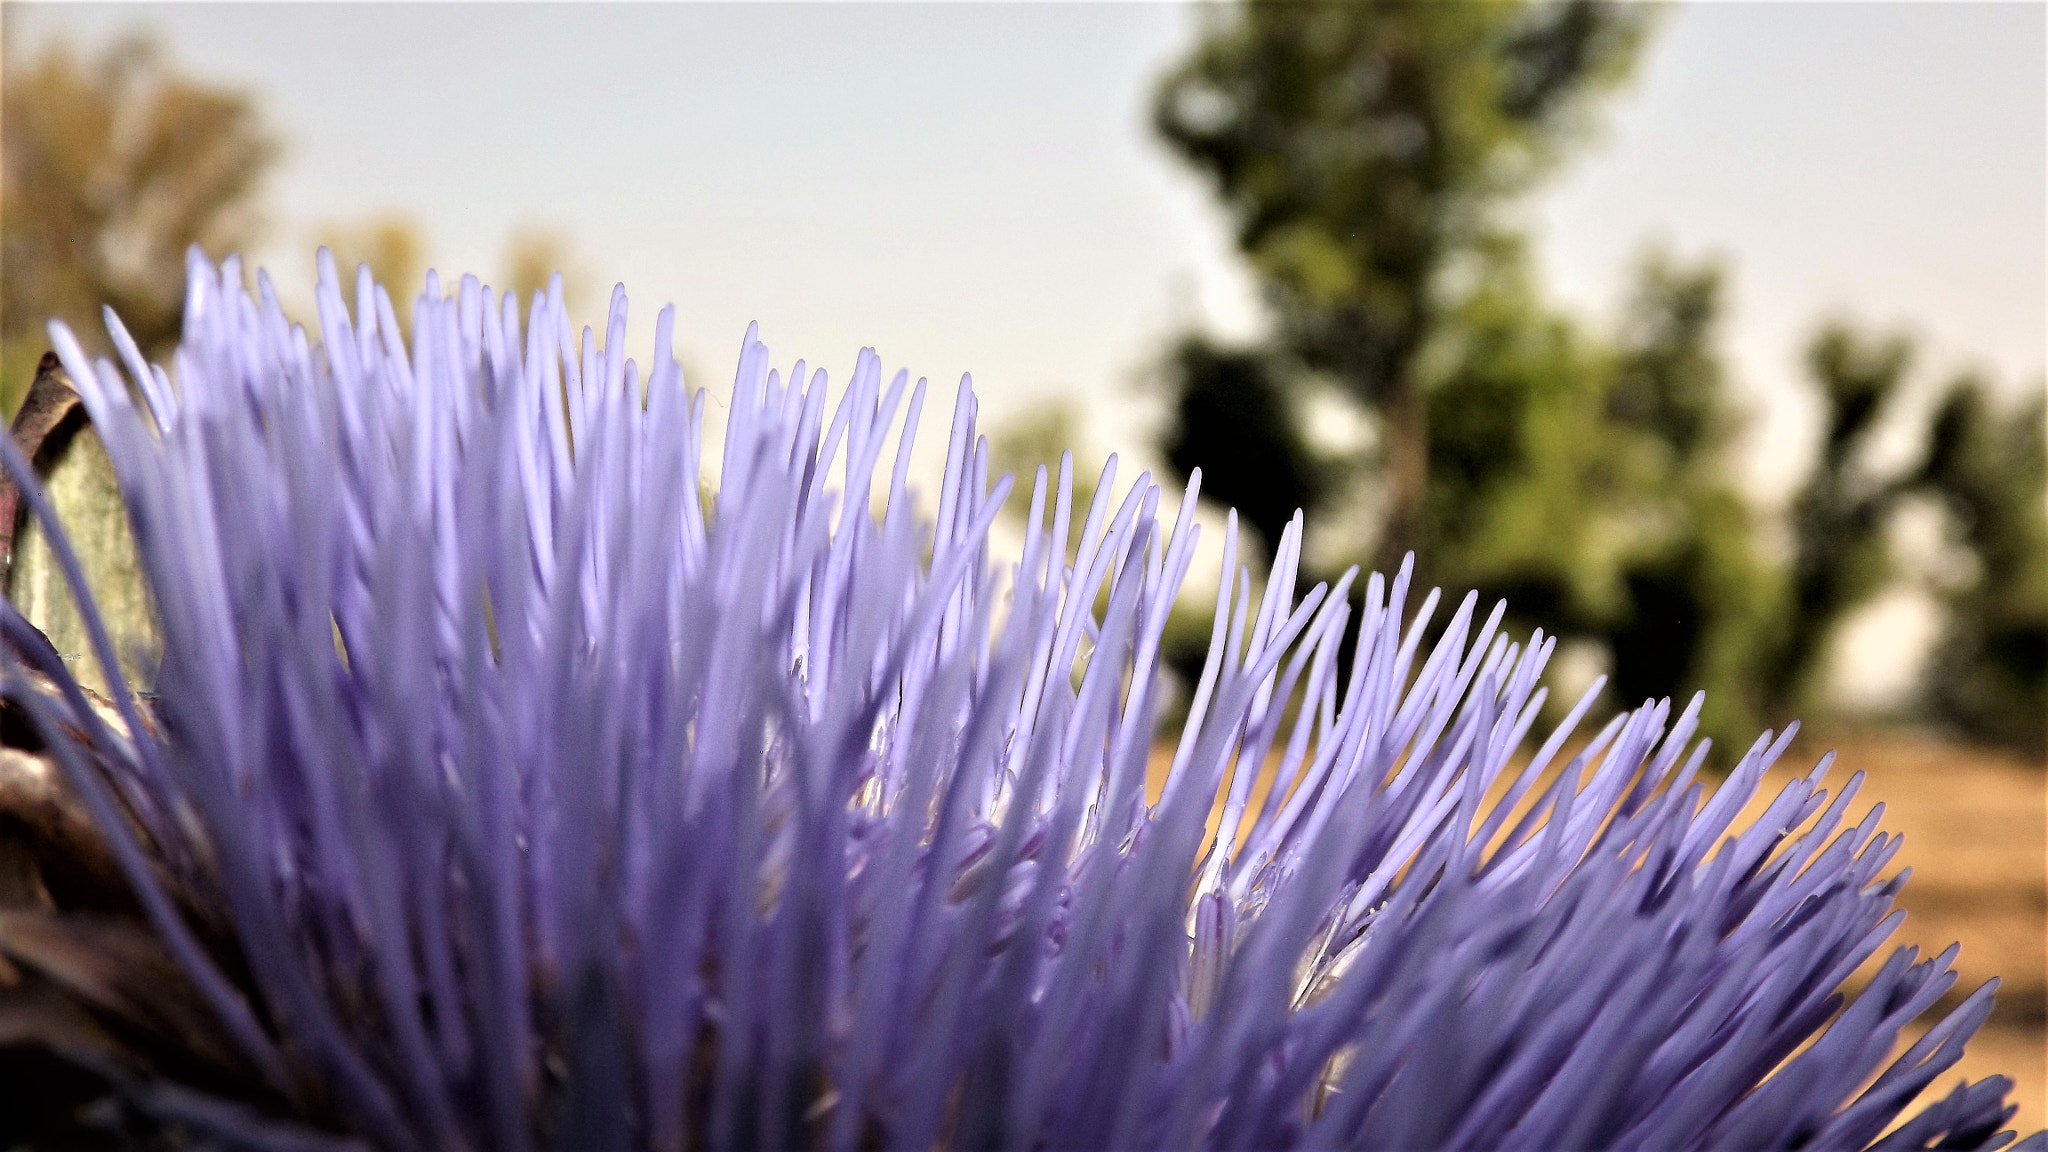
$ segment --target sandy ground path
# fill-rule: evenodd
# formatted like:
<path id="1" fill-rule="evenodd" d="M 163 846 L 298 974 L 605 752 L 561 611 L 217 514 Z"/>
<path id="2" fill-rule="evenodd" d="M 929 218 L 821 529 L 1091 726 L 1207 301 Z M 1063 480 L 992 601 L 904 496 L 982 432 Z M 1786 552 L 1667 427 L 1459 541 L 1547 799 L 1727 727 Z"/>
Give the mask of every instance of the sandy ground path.
<path id="1" fill-rule="evenodd" d="M 1809 766 L 1830 746 L 1839 754 L 1831 780 L 1862 770 L 1868 778 L 1853 811 L 1860 814 L 1878 800 L 1887 804 L 1880 828 L 1905 835 L 1905 842 L 1892 866 L 1914 869 L 1898 900 L 1908 916 L 1891 945 L 1918 945 L 1923 956 L 1960 942 L 1951 1002 L 1994 976 L 2001 980 L 1994 1017 L 1970 1045 L 1960 1066 L 1944 1075 L 1930 1091 L 1944 1093 L 1958 1081 L 2003 1073 L 2017 1081 L 2012 1099 L 2021 1107 L 2013 1123 L 2022 1134 L 2048 1127 L 2048 766 L 2031 764 L 2007 754 L 1949 745 L 1906 734 L 1867 734 L 1800 743 L 1775 778 Z"/>

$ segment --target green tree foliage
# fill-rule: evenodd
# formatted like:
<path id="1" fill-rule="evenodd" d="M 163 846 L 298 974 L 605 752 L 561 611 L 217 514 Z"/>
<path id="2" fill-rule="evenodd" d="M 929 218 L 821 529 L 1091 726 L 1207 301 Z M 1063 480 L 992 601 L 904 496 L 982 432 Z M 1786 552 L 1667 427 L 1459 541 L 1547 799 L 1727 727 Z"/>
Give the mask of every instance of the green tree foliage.
<path id="1" fill-rule="evenodd" d="M 1387 487 L 1380 555 L 1392 558 L 1418 544 L 1429 466 L 1423 352 L 1442 323 L 1445 272 L 1498 231 L 1497 208 L 1546 170 L 1581 132 L 1589 106 L 1631 66 L 1647 10 L 1587 2 L 1557 4 L 1369 2 L 1339 4 L 1244 4 L 1220 10 L 1191 57 L 1165 78 L 1154 105 L 1157 129 L 1174 150 L 1211 178 L 1237 222 L 1237 241 L 1261 279 L 1279 322 L 1280 370 L 1326 373 L 1385 425 L 1379 469 Z M 1203 462 L 1217 491 L 1248 493 L 1268 483 L 1303 487 L 1310 508 L 1328 493 L 1310 475 L 1241 456 Z M 1190 374 L 1181 393 L 1181 437 L 1200 444 L 1202 419 L 1236 410 L 1213 402 L 1217 378 Z M 1185 369 L 1248 370 L 1257 360 L 1218 356 L 1181 356 Z M 1260 506 L 1286 502 L 1276 493 L 1249 501 Z M 1262 413 L 1279 407 L 1270 397 L 1256 403 Z"/>
<path id="2" fill-rule="evenodd" d="M 1619 565 L 1623 595 L 1613 616 L 1597 623 L 1611 651 L 1613 677 L 1622 699 L 1682 698 L 1696 688 L 1709 688 L 1707 730 L 1748 740 L 1769 702 L 1750 675 L 1762 650 L 1761 622 L 1776 598 L 1776 582 L 1754 553 L 1755 516 L 1732 479 L 1729 455 L 1742 424 L 1716 351 L 1725 274 L 1714 263 L 1686 267 L 1655 251 L 1643 262 L 1617 345 L 1614 371 L 1605 394 L 1604 415 L 1626 446 L 1613 458 L 1630 461 L 1635 473 L 1618 486 L 1617 499 L 1624 521 L 1637 527 L 1635 539 Z"/>
<path id="3" fill-rule="evenodd" d="M 100 306 L 112 305 L 147 355 L 165 355 L 178 334 L 183 300 L 185 249 L 195 242 L 216 253 L 240 248 L 255 236 L 254 193 L 279 152 L 247 96 L 195 82 L 176 73 L 147 41 L 130 39 L 95 59 L 82 59 L 60 44 L 31 61 L 6 60 L 0 99 L 0 411 L 14 411 L 48 342 L 42 328 L 50 317 L 63 317 L 88 343 L 98 339 Z"/>
<path id="4" fill-rule="evenodd" d="M 1645 262 L 1623 329 L 1612 341 L 1593 337 L 1545 306 L 1505 209 L 1582 140 L 1599 101 L 1630 70 L 1650 15 L 1646 9 L 1593 3 L 1380 4 L 1246 5 L 1227 9 L 1160 88 L 1154 112 L 1161 135 L 1214 182 L 1237 223 L 1237 240 L 1263 285 L 1277 323 L 1267 346 L 1227 350 L 1190 337 L 1170 360 L 1175 417 L 1163 447 L 1176 469 L 1204 468 L 1206 491 L 1238 507 L 1270 542 L 1297 506 L 1314 509 L 1365 476 L 1381 512 L 1375 562 L 1389 567 L 1413 547 L 1431 580 L 1505 595 L 1527 623 L 1601 640 L 1610 653 L 1618 698 L 1636 700 L 1714 687 L 1712 727 L 1729 731 L 1754 721 L 1755 618 L 1770 589 L 1752 553 L 1749 511 L 1724 478 L 1727 443 L 1739 428 L 1713 348 L 1722 273 L 1654 256 Z M 1371 415 L 1378 433 L 1369 459 L 1321 460 L 1307 445 L 1299 409 L 1305 395 L 1334 386 Z"/>
<path id="5" fill-rule="evenodd" d="M 1825 326 L 1808 347 L 1808 371 L 1824 405 L 1823 427 L 1815 464 L 1789 509 L 1793 550 L 1788 577 L 1788 594 L 1772 650 L 1760 666 L 1765 697 L 1788 709 L 1812 706 L 1828 637 L 1849 612 L 1883 587 L 1892 574 L 1886 526 L 1908 488 L 1906 478 L 1875 473 L 1868 464 L 1870 442 L 1905 384 L 1915 349 L 1904 335 L 1873 336 L 1836 321 Z"/>
<path id="6" fill-rule="evenodd" d="M 1270 544 L 1297 508 L 1327 509 L 1340 494 L 1367 490 L 1380 513 L 1374 562 L 1388 568 L 1414 548 L 1428 581 L 1504 595 L 1529 624 L 1601 642 L 1622 701 L 1710 691 L 1707 730 L 1734 736 L 1760 722 L 1818 713 L 1820 672 L 1840 623 L 1895 577 L 1887 543 L 1901 502 L 1919 493 L 1939 500 L 1975 576 L 1944 590 L 1951 623 L 1928 688 L 1929 707 L 1975 736 L 2033 749 L 2042 743 L 2048 610 L 2040 411 L 1997 413 L 1976 386 L 1957 385 L 1933 425 L 1924 469 L 1874 469 L 1872 439 L 1895 418 L 1913 354 L 1910 341 L 1831 324 L 1810 345 L 1808 374 L 1826 415 L 1816 461 L 1784 518 L 1791 553 L 1781 566 L 1759 559 L 1757 513 L 1731 480 L 1729 449 L 1742 424 L 1714 349 L 1724 287 L 1721 269 L 1649 255 L 1617 332 L 1594 336 L 1545 305 L 1507 209 L 1582 140 L 1602 97 L 1629 71 L 1651 15 L 1644 7 L 1584 2 L 1423 3 L 1368 0 L 1346 4 L 1241 4 L 1215 10 L 1196 49 L 1160 83 L 1154 109 L 1157 131 L 1218 190 L 1275 319 L 1269 340 L 1235 349 L 1190 335 L 1167 358 L 1172 413 L 1162 447 L 1175 470 L 1204 469 L 1206 492 L 1235 507 Z M 1318 455 L 1306 428 L 1309 400 L 1334 388 L 1373 423 L 1372 447 L 1343 459 Z"/>
<path id="7" fill-rule="evenodd" d="M 1934 588 L 1946 613 L 1944 630 L 1927 668 L 1919 705 L 1927 715 L 1971 739 L 2008 747 L 2037 758 L 2048 755 L 2048 467 L 2044 465 L 2048 402 L 2037 387 L 2024 405 L 2001 406 L 1981 379 L 1968 374 L 1943 387 L 1934 413 L 1912 432 L 1925 449 L 1918 467 L 1878 469 L 1871 448 L 1883 425 L 1904 415 L 1917 348 L 1905 333 L 1874 334 L 1838 320 L 1823 327 L 1808 348 L 1809 377 L 1823 404 L 1823 426 L 1815 464 L 1789 510 L 1792 553 L 1782 596 L 1756 676 L 1765 699 L 1811 710 L 1830 634 L 1846 616 L 1898 577 L 1889 531 L 1908 500 L 1931 498 L 1945 515 L 1948 561 Z"/>
<path id="8" fill-rule="evenodd" d="M 1972 735 L 2011 746 L 2038 759 L 2048 755 L 2048 509 L 2048 466 L 2044 466 L 2044 427 L 2048 427 L 2048 402 L 2037 387 L 2029 403 L 2003 412 L 1978 380 L 1966 377 L 1952 386 L 1931 427 L 1927 459 L 1915 479 L 1917 487 L 1937 497 L 1949 513 L 1953 537 L 1969 557 L 1964 574 L 1944 591 L 1949 625 L 1929 667 L 1926 696 L 1932 714 Z"/>
<path id="9" fill-rule="evenodd" d="M 1753 555 L 1751 514 L 1728 478 L 1726 452 L 1739 425 L 1714 348 L 1723 276 L 1715 265 L 1683 266 L 1659 252 L 1645 258 L 1620 332 L 1608 340 L 1595 339 L 1543 308 L 1516 247 L 1502 245 L 1492 254 L 1483 284 L 1446 318 L 1448 370 L 1429 387 L 1428 481 L 1421 524 L 1437 578 L 1507 597 L 1525 624 L 1599 640 L 1608 651 L 1616 698 L 1633 702 L 1710 688 L 1709 730 L 1732 733 L 1755 724 L 1759 697 L 1745 679 L 1755 657 L 1757 615 L 1768 603 L 1771 583 Z"/>
<path id="10" fill-rule="evenodd" d="M 1286 364 L 1264 349 L 1225 349 L 1198 335 L 1190 335 L 1174 351 L 1171 368 L 1179 383 L 1178 403 L 1163 445 L 1169 465 L 1185 477 L 1198 467 L 1204 470 L 1204 495 L 1232 507 L 1265 541 L 1276 541 L 1298 509 L 1313 508 L 1322 500 L 1335 465 L 1317 458 L 1302 437 L 1294 396 L 1286 384 Z"/>

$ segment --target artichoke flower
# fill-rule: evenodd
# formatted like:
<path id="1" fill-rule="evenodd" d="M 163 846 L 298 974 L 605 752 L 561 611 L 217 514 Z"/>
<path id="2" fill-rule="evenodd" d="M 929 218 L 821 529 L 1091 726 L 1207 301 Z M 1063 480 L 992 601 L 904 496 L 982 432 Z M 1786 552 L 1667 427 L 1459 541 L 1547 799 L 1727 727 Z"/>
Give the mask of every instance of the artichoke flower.
<path id="1" fill-rule="evenodd" d="M 715 468 L 704 459 L 707 395 L 683 384 L 664 309 L 646 369 L 624 356 L 627 298 L 615 290 L 604 333 L 572 333 L 558 283 L 522 306 L 465 276 L 451 292 L 430 275 L 404 342 L 391 299 L 359 269 L 350 301 L 323 252 L 315 333 L 289 323 L 269 281 L 194 252 L 175 372 L 146 364 L 109 313 L 121 364 L 90 361 L 61 324 L 52 337 L 118 476 L 163 639 L 151 694 L 130 685 L 23 453 L 0 448 L 80 596 L 109 694 L 91 697 L 19 612 L 4 611 L 0 680 L 21 763 L 41 766 L 71 848 L 99 903 L 25 897 L 0 913 L 0 954 L 45 1007 L 43 1035 L 116 1088 L 99 1122 L 161 1146 L 424 1149 L 941 1148 L 1997 1149 L 2011 1141 L 2003 1077 L 1964 1085 L 1905 1116 L 1991 1011 L 1984 986 L 1894 1060 L 1896 1037 L 1953 985 L 1952 957 L 1898 949 L 1853 998 L 1844 985 L 1897 927 L 1894 840 L 1854 807 L 1860 776 L 1827 791 L 1828 759 L 1785 785 L 1756 823 L 1735 822 L 1792 735 L 1764 732 L 1723 777 L 1702 777 L 1699 702 L 1650 701 L 1582 734 L 1598 685 L 1538 740 L 1552 638 L 1510 639 L 1470 595 L 1447 614 L 1402 571 L 1301 588 L 1299 516 L 1257 581 L 1230 524 L 1210 647 L 1176 741 L 1160 744 L 1162 631 L 1195 556 L 1197 478 L 1178 495 L 1141 476 L 1118 493 L 1113 457 L 1087 507 L 1076 507 L 1071 459 L 1031 477 L 1022 553 L 997 555 L 989 531 L 1014 482 L 992 478 L 969 381 L 957 390 L 939 491 L 921 500 L 907 480 L 928 388 L 864 350 L 842 390 L 799 361 L 784 375 L 748 330 Z"/>

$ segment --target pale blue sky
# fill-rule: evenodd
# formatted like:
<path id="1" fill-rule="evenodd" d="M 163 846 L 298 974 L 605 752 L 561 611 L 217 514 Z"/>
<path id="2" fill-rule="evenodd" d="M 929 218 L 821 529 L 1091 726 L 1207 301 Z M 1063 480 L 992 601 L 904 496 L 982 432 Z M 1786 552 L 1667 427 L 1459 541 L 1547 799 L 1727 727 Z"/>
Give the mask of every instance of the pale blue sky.
<path id="1" fill-rule="evenodd" d="M 1102 446 L 1132 447 L 1152 415 L 1132 383 L 1167 335 L 1196 315 L 1227 332 L 1255 326 L 1257 305 L 1204 188 L 1151 141 L 1144 116 L 1152 79 L 1190 43 L 1197 11 L 1167 4 L 889 5 L 9 5 L 5 30 L 19 52 L 60 33 L 92 46 L 127 28 L 153 28 L 182 68 L 254 91 L 288 150 L 268 193 L 272 228 L 257 253 L 287 289 L 310 278 L 310 249 L 321 224 L 404 208 L 423 225 L 440 268 L 494 273 L 515 226 L 549 224 L 568 235 L 594 297 L 623 279 L 645 318 L 673 300 L 686 357 L 706 384 L 722 382 L 746 322 L 758 319 L 776 356 L 845 368 L 863 343 L 939 382 L 971 369 L 992 415 L 1056 393 L 1085 402 Z M 1527 207 L 1555 293 L 1595 323 L 1611 319 L 1636 253 L 1660 238 L 1685 256 L 1719 253 L 1735 273 L 1727 348 L 1760 413 L 1751 438 L 1752 473 L 1776 493 L 1795 475 L 1811 419 L 1796 390 L 1799 346 L 1823 312 L 1912 325 L 1929 339 L 1934 366 L 1982 362 L 2015 388 L 2041 375 L 2044 337 L 2044 9 L 2040 4 L 1693 4 L 1671 10 L 1601 141 Z"/>
<path id="2" fill-rule="evenodd" d="M 497 274 L 507 237 L 522 224 L 560 228 L 589 279 L 578 311 L 593 317 L 612 283 L 623 279 L 637 302 L 631 345 L 644 359 L 659 305 L 677 303 L 679 344 L 696 380 L 722 394 L 745 324 L 756 319 L 781 364 L 803 356 L 842 375 L 864 343 L 945 388 L 972 369 L 988 415 L 999 420 L 1033 401 L 1063 395 L 1082 405 L 1095 451 L 1144 449 L 1158 410 L 1135 385 L 1169 336 L 1197 319 L 1228 334 L 1256 329 L 1259 308 L 1205 188 L 1151 140 L 1145 113 L 1154 78 L 1192 42 L 1199 10 L 1171 4 L 492 5 L 46 5 L 8 1 L 0 11 L 12 51 L 32 51 L 55 34 L 93 48 L 131 27 L 155 30 L 180 68 L 252 91 L 288 149 L 267 194 L 272 228 L 255 254 L 303 302 L 321 226 L 403 208 L 423 226 L 440 269 Z M 1672 8 L 1599 142 L 1524 208 L 1551 291 L 1594 325 L 1612 321 L 1632 264 L 1648 242 L 1725 259 L 1734 277 L 1725 346 L 1754 415 L 1743 461 L 1761 495 L 1782 499 L 1805 466 L 1816 414 L 1798 384 L 1801 346 L 1824 313 L 1913 327 L 1927 342 L 1928 381 L 1968 363 L 1988 367 L 2011 393 L 2040 384 L 2048 309 L 2044 97 L 2048 36 L 2043 4 L 1704 3 Z M 1925 600 L 1899 591 L 1864 613 L 1843 639 L 1844 690 L 1874 703 L 1905 690 L 1936 621 Z"/>

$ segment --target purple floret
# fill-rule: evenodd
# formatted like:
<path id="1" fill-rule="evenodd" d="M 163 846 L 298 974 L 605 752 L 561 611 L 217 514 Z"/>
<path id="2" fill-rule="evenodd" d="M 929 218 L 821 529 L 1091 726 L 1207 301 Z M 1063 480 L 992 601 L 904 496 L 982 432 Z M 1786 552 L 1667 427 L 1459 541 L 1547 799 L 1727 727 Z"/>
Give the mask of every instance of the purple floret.
<path id="1" fill-rule="evenodd" d="M 1163 778 L 1148 767 L 1168 693 L 1162 635 L 1194 556 L 1197 476 L 1166 519 L 1148 474 L 1117 495 L 1113 457 L 1087 509 L 1074 508 L 1071 457 L 1032 478 L 1022 555 L 997 556 L 989 534 L 1012 480 L 992 480 L 969 381 L 960 382 L 935 501 L 907 487 L 926 388 L 864 350 L 837 401 L 801 361 L 784 376 L 748 330 L 715 470 L 703 458 L 708 398 L 683 384 L 665 308 L 646 372 L 624 355 L 626 296 L 615 290 L 604 335 L 572 335 L 558 280 L 525 308 L 466 276 L 451 295 L 430 275 L 404 343 L 390 299 L 359 270 L 353 311 L 323 250 L 315 334 L 289 324 L 266 277 L 251 299 L 234 258 L 216 268 L 195 250 L 176 372 L 148 368 L 113 320 L 128 376 L 52 330 L 118 474 L 163 631 L 162 663 L 146 713 L 95 633 L 128 732 L 110 733 L 78 693 L 31 709 L 118 852 L 157 930 L 250 1064 L 298 1114 L 271 1118 L 160 1093 L 185 1123 L 273 1145 L 291 1119 L 391 1148 L 1720 1149 L 1999 1148 L 2012 1139 L 2002 1077 L 1960 1087 L 1893 1128 L 1992 1010 L 1988 984 L 1887 1065 L 1899 1032 L 1950 990 L 1953 957 L 1898 949 L 1853 999 L 1843 986 L 1898 925 L 1893 839 L 1850 810 L 1862 776 L 1824 792 L 1825 759 L 1745 828 L 1734 823 L 1792 737 L 1765 732 L 1718 784 L 1700 778 L 1699 703 L 1648 702 L 1575 741 L 1599 685 L 1525 758 L 1554 639 L 1512 642 L 1469 596 L 1439 625 L 1435 591 L 1414 604 L 1409 570 L 1301 590 L 1298 517 L 1259 586 L 1230 524 L 1209 652 Z M 207 948 L 166 886 L 214 894 L 236 954 Z M 1260 766 L 1272 765 L 1271 803 L 1253 803 Z"/>

